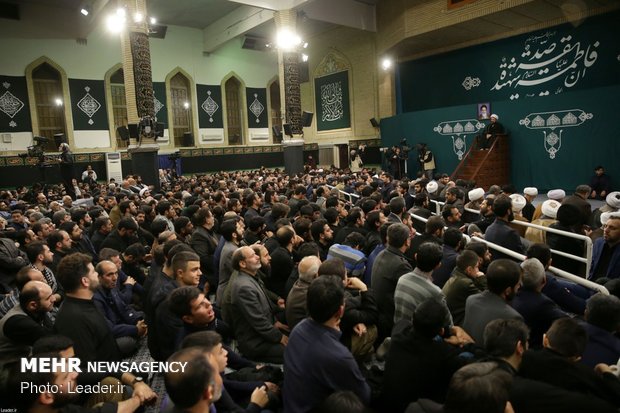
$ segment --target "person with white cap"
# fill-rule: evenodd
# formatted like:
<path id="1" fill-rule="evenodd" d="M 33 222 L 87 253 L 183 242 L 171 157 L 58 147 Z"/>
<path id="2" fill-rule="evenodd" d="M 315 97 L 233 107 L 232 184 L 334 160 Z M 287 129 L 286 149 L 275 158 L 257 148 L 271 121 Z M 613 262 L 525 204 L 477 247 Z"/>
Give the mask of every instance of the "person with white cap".
<path id="1" fill-rule="evenodd" d="M 426 190 L 428 193 L 429 199 L 437 200 L 436 199 L 438 198 L 439 190 L 438 192 L 439 185 L 437 181 L 433 180 L 426 185 Z"/>
<path id="2" fill-rule="evenodd" d="M 497 135 L 504 133 L 504 129 L 501 123 L 498 122 L 498 115 L 492 114 L 490 117 L 490 122 L 485 128 L 482 134 L 479 139 L 479 146 L 480 150 L 488 150 L 493 143 Z"/>
<path id="3" fill-rule="evenodd" d="M 535 210 L 535 208 L 532 203 L 538 194 L 537 188 L 533 187 L 525 187 L 523 193 L 524 191 L 524 197 L 526 200 L 526 204 L 522 211 L 522 215 L 530 222 L 532 221 Z"/>
<path id="4" fill-rule="evenodd" d="M 549 226 L 557 221 L 557 212 L 561 205 L 558 201 L 550 199 L 542 203 L 542 215 L 531 223 L 534 224 L 548 227 Z M 536 228 L 528 227 L 525 234 L 525 238 L 533 243 L 546 243 L 546 232 Z"/>
<path id="5" fill-rule="evenodd" d="M 514 193 L 509 196 L 512 201 L 512 208 L 514 216 L 514 220 L 524 222 L 528 222 L 527 219 L 522 216 L 522 211 L 526 204 L 527 203 L 525 197 L 519 194 Z M 521 237 L 524 237 L 527 227 L 511 222 L 510 226 L 517 231 Z"/>
<path id="6" fill-rule="evenodd" d="M 554 189 L 547 192 L 547 198 L 562 203 L 562 202 L 566 196 L 566 194 L 564 190 L 560 189 Z M 538 204 L 536 207 L 532 220 L 535 220 L 539 218 L 542 214 L 542 204 Z"/>
<path id="7" fill-rule="evenodd" d="M 602 224 L 605 225 L 602 221 L 602 214 L 607 213 L 615 212 L 620 210 L 620 191 L 615 191 L 610 193 L 609 193 L 605 199 L 606 203 L 599 208 L 593 211 L 591 217 L 590 224 L 591 228 L 596 229 L 600 228 Z"/>
<path id="8" fill-rule="evenodd" d="M 469 202 L 465 206 L 466 209 L 471 209 L 480 210 L 481 203 L 484 201 L 484 189 L 479 187 L 469 191 L 468 194 Z"/>

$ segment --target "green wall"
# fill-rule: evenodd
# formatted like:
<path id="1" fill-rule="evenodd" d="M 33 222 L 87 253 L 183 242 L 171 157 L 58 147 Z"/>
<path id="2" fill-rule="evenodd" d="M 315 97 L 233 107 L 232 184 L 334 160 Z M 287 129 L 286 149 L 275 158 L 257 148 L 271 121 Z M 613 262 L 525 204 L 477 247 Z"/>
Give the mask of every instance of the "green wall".
<path id="1" fill-rule="evenodd" d="M 153 81 L 164 81 L 168 73 L 179 66 L 191 76 L 196 84 L 220 84 L 222 79 L 232 71 L 242 79 L 247 87 L 266 87 L 268 82 L 277 74 L 277 54 L 272 52 L 259 52 L 241 49 L 241 38 L 231 40 L 209 55 L 203 54 L 203 34 L 202 30 L 169 25 L 165 39 L 150 38 L 150 46 L 153 76 Z M 93 30 L 88 37 L 86 45 L 78 44 L 75 40 L 45 39 L 30 39 L 3 37 L 0 41 L 0 55 L 4 56 L 0 61 L 0 75 L 23 76 L 27 65 L 42 56 L 47 56 L 63 68 L 69 78 L 103 80 L 105 73 L 116 64 L 121 62 L 120 36 L 108 32 L 102 24 Z"/>
<path id="2" fill-rule="evenodd" d="M 582 183 L 588 182 L 596 165 L 603 164 L 614 181 L 620 183 L 620 134 L 613 124 L 620 111 L 620 43 L 620 12 L 586 19 L 580 26 L 563 25 L 445 54 L 403 63 L 397 69 L 400 115 L 380 121 L 384 146 L 395 144 L 404 136 L 410 145 L 420 142 L 428 143 L 436 156 L 438 171 L 452 173 L 459 160 L 453 149 L 453 139 L 464 138 L 468 148 L 476 134 L 438 133 L 435 129 L 444 121 L 453 126 L 461 120 L 469 120 L 475 126 L 478 103 L 491 103 L 491 113 L 497 113 L 510 136 L 512 157 L 512 180 L 519 190 L 526 186 L 535 185 L 541 190 L 560 187 L 569 190 Z M 416 162 L 410 162 L 410 170 L 417 171 Z M 555 153 L 549 154 L 550 147 L 555 148 Z M 532 128 L 540 121 L 542 126 Z M 545 132 L 548 139 L 545 147 Z"/>

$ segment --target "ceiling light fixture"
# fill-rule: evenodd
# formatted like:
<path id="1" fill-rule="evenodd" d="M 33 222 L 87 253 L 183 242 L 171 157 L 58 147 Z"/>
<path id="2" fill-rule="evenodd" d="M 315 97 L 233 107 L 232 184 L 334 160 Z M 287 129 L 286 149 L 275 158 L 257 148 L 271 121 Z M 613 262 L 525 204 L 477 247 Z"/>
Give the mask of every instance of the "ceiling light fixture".
<path id="1" fill-rule="evenodd" d="M 286 50 L 292 50 L 302 44 L 302 40 L 298 34 L 294 32 L 287 28 L 282 28 L 284 29 L 279 30 L 276 37 L 276 44 L 279 49 Z"/>
<path id="2" fill-rule="evenodd" d="M 128 13 L 126 7 L 118 7 L 113 14 L 109 15 L 106 19 L 106 23 L 108 30 L 114 33 L 118 33 L 122 31 L 126 28 L 127 23 L 127 19 Z M 137 12 L 131 16 L 131 20 L 136 24 L 140 24 L 146 21 L 148 32 L 149 34 L 155 31 L 153 27 L 157 24 L 157 20 L 155 17 L 145 16 L 143 13 Z"/>

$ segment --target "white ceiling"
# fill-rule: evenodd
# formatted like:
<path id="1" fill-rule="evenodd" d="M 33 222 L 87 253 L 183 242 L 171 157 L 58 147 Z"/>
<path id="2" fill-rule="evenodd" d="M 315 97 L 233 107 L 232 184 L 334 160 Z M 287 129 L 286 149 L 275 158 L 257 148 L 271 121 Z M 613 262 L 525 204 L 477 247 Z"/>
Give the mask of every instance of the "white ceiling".
<path id="1" fill-rule="evenodd" d="M 272 40 L 275 34 L 273 11 L 287 7 L 294 6 L 298 16 L 297 29 L 304 39 L 310 39 L 315 35 L 340 25 L 376 32 L 375 10 L 380 0 L 147 0 L 148 15 L 157 17 L 159 24 L 189 27 L 203 30 L 207 39 L 203 47 L 205 52 L 213 51 L 229 40 L 245 34 Z M 595 14 L 620 7 L 620 0 L 534 0 L 512 8 L 444 28 L 423 33 L 405 39 L 390 47 L 391 56 L 406 59 L 458 48 L 511 35 L 517 32 L 534 30 L 549 21 L 558 21 L 568 14 Z M 20 36 L 34 38 L 86 38 L 96 23 L 111 11 L 117 4 L 115 0 L 0 0 L 19 5 L 21 14 L 20 22 L 0 19 L 0 38 L 20 32 Z M 86 3 L 92 4 L 95 14 L 86 18 L 80 15 L 79 10 Z M 14 30 L 19 25 L 25 26 L 27 30 Z M 414 0 L 419 1 L 447 1 L 443 0 Z M 404 0 L 382 0 L 386 2 Z"/>

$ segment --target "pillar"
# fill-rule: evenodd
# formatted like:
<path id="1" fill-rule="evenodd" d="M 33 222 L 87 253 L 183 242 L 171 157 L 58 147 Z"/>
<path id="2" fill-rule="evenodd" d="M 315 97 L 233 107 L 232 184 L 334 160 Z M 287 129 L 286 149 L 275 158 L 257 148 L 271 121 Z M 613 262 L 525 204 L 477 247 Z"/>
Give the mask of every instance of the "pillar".
<path id="1" fill-rule="evenodd" d="M 154 119 L 154 98 L 148 30 L 148 17 L 146 5 L 146 0 L 119 0 L 119 7 L 126 8 L 126 30 L 122 31 L 121 40 L 122 57 L 128 120 L 128 124 L 138 124 L 146 118 Z M 156 142 L 154 127 L 151 132 L 147 133 L 143 130 L 139 139 L 131 138 L 128 151 L 131 155 L 133 173 L 141 175 L 145 183 L 155 186 L 155 190 L 159 190 L 158 155 L 159 146 Z M 136 22 L 134 16 L 138 13 L 142 15 L 142 20 Z"/>
<path id="2" fill-rule="evenodd" d="M 282 80 L 280 91 L 283 108 L 282 112 L 283 122 L 290 125 L 292 134 L 292 139 L 289 137 L 284 137 L 282 144 L 284 148 L 284 155 L 285 171 L 290 174 L 294 174 L 303 171 L 303 132 L 301 122 L 301 97 L 299 71 L 299 61 L 300 55 L 299 50 L 295 49 L 291 50 L 284 50 L 278 49 L 279 78 Z M 274 18 L 277 30 L 287 29 L 293 33 L 296 31 L 296 25 L 297 15 L 296 10 L 289 10 L 276 11 Z"/>

